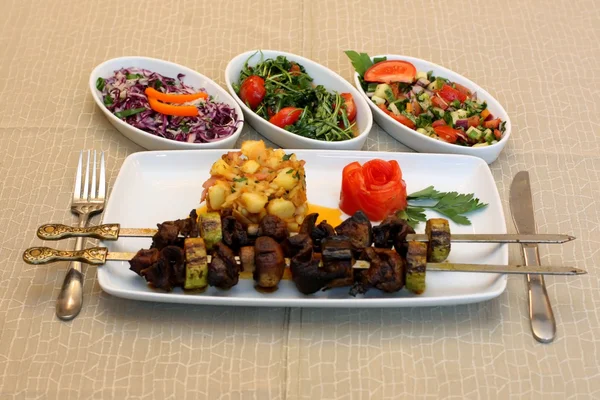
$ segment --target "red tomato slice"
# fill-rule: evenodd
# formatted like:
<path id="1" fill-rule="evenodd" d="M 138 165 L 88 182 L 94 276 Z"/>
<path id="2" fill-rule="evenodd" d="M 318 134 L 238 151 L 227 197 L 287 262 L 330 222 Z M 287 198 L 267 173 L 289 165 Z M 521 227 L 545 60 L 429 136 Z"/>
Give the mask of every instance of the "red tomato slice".
<path id="1" fill-rule="evenodd" d="M 478 127 L 480 123 L 480 119 L 479 116 L 475 115 L 473 116 L 468 118 L 468 126 L 471 127 Z"/>
<path id="2" fill-rule="evenodd" d="M 268 120 L 269 122 L 281 128 L 285 128 L 286 126 L 294 124 L 300 117 L 304 109 L 292 107 L 285 107 Z"/>
<path id="3" fill-rule="evenodd" d="M 501 122 L 501 121 L 499 118 L 488 121 L 485 121 L 484 123 L 484 127 L 486 128 L 497 129 L 499 126 Z"/>
<path id="4" fill-rule="evenodd" d="M 260 76 L 253 75 L 246 78 L 242 83 L 240 89 L 240 99 L 252 109 L 256 109 L 262 101 L 266 93 L 265 84 L 264 80 Z"/>
<path id="5" fill-rule="evenodd" d="M 454 129 L 448 126 L 439 126 L 434 128 L 434 132 L 444 141 L 448 142 L 449 143 L 455 143 L 457 140 L 459 136 L 456 129 Z"/>
<path id="6" fill-rule="evenodd" d="M 454 83 L 455 88 L 460 92 L 467 96 L 467 97 L 471 97 L 472 96 L 472 92 L 469 89 L 464 86 L 457 83 Z"/>
<path id="7" fill-rule="evenodd" d="M 397 115 L 388 110 L 386 106 L 383 104 L 381 104 L 377 106 L 389 116 L 395 120 L 408 127 L 412 129 L 416 128 L 415 127 L 415 124 L 408 118 L 403 115 Z"/>
<path id="8" fill-rule="evenodd" d="M 352 122 L 356 119 L 357 111 L 355 103 L 351 94 L 349 93 L 342 93 L 339 95 L 343 98 L 346 109 L 347 116 L 349 121 Z"/>
<path id="9" fill-rule="evenodd" d="M 444 120 L 440 119 L 438 120 L 437 120 L 432 123 L 432 127 L 434 128 L 439 126 L 443 126 L 447 124 L 446 123 Z"/>
<path id="10" fill-rule="evenodd" d="M 453 101 L 458 99 L 461 103 L 465 101 L 467 98 L 467 96 L 459 91 L 453 88 L 449 85 L 448 84 L 444 84 L 442 88 L 438 93 L 445 101 L 449 103 Z"/>
<path id="11" fill-rule="evenodd" d="M 364 180 L 362 174 L 362 168 L 358 162 L 354 162 L 344 167 L 342 174 L 342 186 L 340 196 L 340 209 L 350 216 L 360 210 L 360 206 L 358 202 L 358 192 L 360 188 L 364 188 Z"/>
<path id="12" fill-rule="evenodd" d="M 400 82 L 411 83 L 413 82 L 417 71 L 414 65 L 406 61 L 394 60 L 390 60 L 377 63 L 371 66 L 364 74 L 364 80 L 368 82 L 374 82 L 387 83 Z"/>
<path id="13" fill-rule="evenodd" d="M 446 102 L 439 97 L 437 96 L 433 96 L 431 99 L 433 105 L 437 107 L 443 109 L 441 110 L 446 110 L 449 106 Z"/>
<path id="14" fill-rule="evenodd" d="M 502 138 L 502 134 L 500 130 L 496 129 L 494 129 L 494 132 L 493 132 L 496 139 L 499 140 Z"/>

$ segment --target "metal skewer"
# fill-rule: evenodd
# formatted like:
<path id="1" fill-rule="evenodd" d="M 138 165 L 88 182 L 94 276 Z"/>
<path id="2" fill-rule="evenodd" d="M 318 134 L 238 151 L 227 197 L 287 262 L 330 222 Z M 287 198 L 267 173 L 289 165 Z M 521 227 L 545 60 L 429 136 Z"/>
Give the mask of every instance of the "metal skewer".
<path id="1" fill-rule="evenodd" d="M 75 237 L 88 237 L 105 240 L 116 240 L 120 237 L 151 237 L 157 233 L 157 229 L 147 228 L 121 228 L 119 224 L 106 224 L 84 228 L 80 228 L 59 224 L 45 224 L 40 227 L 37 232 L 38 237 L 44 240 L 56 240 Z M 575 240 L 574 236 L 560 234 L 457 234 L 451 234 L 451 241 L 457 243 L 523 243 L 560 244 Z M 428 242 L 428 237 L 424 234 L 409 234 L 406 238 L 407 241 L 413 241 Z"/>
<path id="2" fill-rule="evenodd" d="M 78 251 L 66 251 L 58 250 L 46 247 L 33 247 L 26 250 L 23 255 L 23 258 L 26 263 L 36 265 L 46 264 L 59 261 L 78 261 L 92 265 L 101 265 L 108 261 L 129 261 L 137 254 L 132 252 L 109 252 L 106 247 L 96 247 Z M 586 274 L 587 271 L 574 267 L 554 266 L 497 265 L 475 264 L 440 263 L 427 263 L 427 271 L 468 272 L 512 274 L 536 274 L 559 275 L 577 275 Z M 352 268 L 359 269 L 369 269 L 370 263 L 366 261 L 356 261 Z M 289 266 L 290 260 L 286 258 L 286 266 Z M 208 263 L 212 258 L 208 256 Z M 235 258 L 239 263 L 239 257 Z"/>

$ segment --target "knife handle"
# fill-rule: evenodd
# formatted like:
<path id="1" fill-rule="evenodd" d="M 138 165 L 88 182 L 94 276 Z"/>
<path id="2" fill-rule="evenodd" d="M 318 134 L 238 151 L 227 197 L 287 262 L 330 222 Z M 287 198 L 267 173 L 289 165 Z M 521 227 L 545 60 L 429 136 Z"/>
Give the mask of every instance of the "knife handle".
<path id="1" fill-rule="evenodd" d="M 61 224 L 46 224 L 38 227 L 37 235 L 40 239 L 47 240 L 57 240 L 75 237 L 88 237 L 105 240 L 117 240 L 119 236 L 120 224 L 107 224 L 89 227 L 74 227 Z"/>
<path id="2" fill-rule="evenodd" d="M 548 343 L 553 341 L 556 335 L 556 323 L 546 288 L 543 275 L 528 275 L 527 276 L 528 291 L 529 309 L 531 328 L 533 334 L 536 340 L 543 343 Z M 525 260 L 525 264 L 529 266 L 540 266 L 541 264 L 537 245 L 527 244 L 522 245 L 523 256 Z"/>

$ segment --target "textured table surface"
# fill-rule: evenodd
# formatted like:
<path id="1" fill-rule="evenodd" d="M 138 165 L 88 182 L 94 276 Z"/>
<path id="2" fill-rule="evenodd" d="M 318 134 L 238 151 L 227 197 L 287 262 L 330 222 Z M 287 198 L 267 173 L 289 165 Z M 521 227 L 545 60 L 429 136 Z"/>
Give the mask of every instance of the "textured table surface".
<path id="1" fill-rule="evenodd" d="M 0 399 L 35 399 L 385 399 L 423 397 L 431 399 L 573 399 L 600 398 L 600 238 L 600 109 L 599 6 L 593 0 L 435 2 L 299 1 L 107 1 L 103 2 L 3 0 L 0 6 L 0 260 Z M 143 150 L 116 131 L 94 105 L 86 84 L 92 67 L 109 58 L 125 55 L 143 55 L 166 59 L 191 67 L 224 84 L 224 69 L 230 57 L 253 48 L 277 49 L 297 53 L 328 66 L 350 81 L 352 69 L 342 50 L 403 54 L 427 59 L 461 73 L 483 86 L 503 104 L 513 121 L 513 135 L 501 156 L 491 167 L 508 217 L 508 189 L 514 173 L 525 168 L 531 172 L 539 231 L 571 233 L 579 239 L 563 246 L 541 246 L 543 264 L 571 264 L 588 269 L 589 276 L 546 279 L 558 325 L 557 341 L 545 346 L 534 341 L 529 330 L 524 278 L 509 277 L 507 290 L 495 300 L 466 306 L 382 310 L 195 307 L 127 301 L 102 293 L 93 268 L 86 269 L 83 312 L 69 324 L 56 319 L 53 307 L 67 264 L 33 268 L 20 261 L 23 248 L 40 244 L 34 228 L 48 221 L 74 223 L 68 207 L 79 150 L 99 148 L 108 152 L 109 179 L 112 184 L 126 155 Z M 409 151 L 375 125 L 365 150 Z M 520 262 L 518 248 L 511 249 L 511 261 Z M 247 126 L 242 138 L 257 137 Z"/>

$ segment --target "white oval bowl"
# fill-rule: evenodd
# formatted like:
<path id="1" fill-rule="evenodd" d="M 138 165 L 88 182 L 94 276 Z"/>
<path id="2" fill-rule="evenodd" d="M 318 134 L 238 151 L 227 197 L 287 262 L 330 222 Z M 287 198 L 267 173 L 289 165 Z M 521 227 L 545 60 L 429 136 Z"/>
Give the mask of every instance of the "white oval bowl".
<path id="1" fill-rule="evenodd" d="M 189 68 L 171 62 L 153 58 L 133 56 L 110 59 L 97 66 L 91 73 L 89 83 L 92 96 L 111 124 L 120 132 L 129 139 L 148 150 L 179 150 L 224 149 L 234 148 L 243 128 L 244 119 L 242 111 L 236 102 L 223 88 L 207 77 Z M 112 76 L 117 69 L 133 67 L 146 69 L 174 79 L 180 73 L 185 75 L 182 80 L 185 84 L 198 89 L 202 88 L 217 101 L 227 104 L 235 110 L 239 122 L 239 126 L 232 135 L 219 141 L 207 143 L 192 143 L 176 141 L 151 134 L 135 127 L 118 118 L 104 106 L 101 93 L 96 87 L 96 82 L 99 77 L 107 78 Z"/>
<path id="2" fill-rule="evenodd" d="M 496 160 L 508 141 L 511 131 L 511 122 L 509 116 L 498 101 L 478 85 L 459 74 L 431 62 L 412 57 L 397 55 L 379 55 L 371 58 L 385 57 L 389 60 L 403 60 L 412 63 L 418 71 L 433 71 L 434 76 L 439 76 L 462 85 L 477 93 L 478 100 L 485 100 L 491 113 L 506 122 L 504 135 L 498 143 L 483 147 L 468 147 L 456 145 L 437 140 L 424 135 L 401 124 L 386 114 L 373 103 L 362 88 L 359 79 L 359 74 L 355 73 L 355 85 L 362 96 L 368 103 L 372 109 L 375 121 L 389 134 L 395 139 L 418 152 L 460 154 L 475 156 L 484 160 L 489 164 Z"/>
<path id="3" fill-rule="evenodd" d="M 306 70 L 307 74 L 312 77 L 315 84 L 322 85 L 326 88 L 340 93 L 347 92 L 352 93 L 357 109 L 357 116 L 356 121 L 359 133 L 356 137 L 344 141 L 328 142 L 304 137 L 287 131 L 272 124 L 255 113 L 239 98 L 232 85 L 239 82 L 239 76 L 245 62 L 252 56 L 249 62 L 250 67 L 255 65 L 261 60 L 261 51 L 255 50 L 240 54 L 232 59 L 228 64 L 225 71 L 225 77 L 227 88 L 232 96 L 242 109 L 247 120 L 254 129 L 271 141 L 284 148 L 305 149 L 358 150 L 362 148 L 372 127 L 373 119 L 367 103 L 357 90 L 347 81 L 331 70 L 313 61 L 297 55 L 280 51 L 262 50 L 262 57 L 265 59 L 283 56 L 302 65 Z"/>

